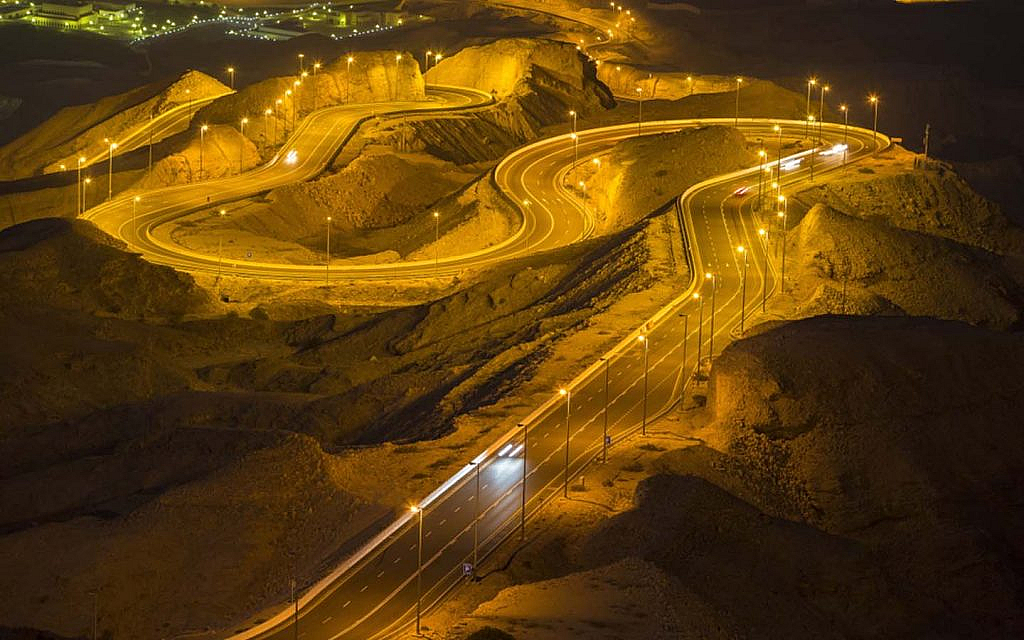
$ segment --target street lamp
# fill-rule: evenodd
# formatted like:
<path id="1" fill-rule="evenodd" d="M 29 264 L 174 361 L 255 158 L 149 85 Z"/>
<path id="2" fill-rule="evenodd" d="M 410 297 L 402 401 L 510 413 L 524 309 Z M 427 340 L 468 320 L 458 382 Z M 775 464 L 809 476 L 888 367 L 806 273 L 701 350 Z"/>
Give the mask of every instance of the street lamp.
<path id="1" fill-rule="evenodd" d="M 583 211 L 584 218 L 586 218 L 587 214 L 586 183 L 582 180 L 578 181 L 578 185 L 581 191 L 581 200 Z"/>
<path id="2" fill-rule="evenodd" d="M 577 113 L 575 110 L 571 110 L 567 113 L 571 118 L 571 132 L 575 133 L 577 129 Z"/>
<path id="3" fill-rule="evenodd" d="M 234 88 L 234 83 L 235 71 L 234 67 L 229 67 L 228 66 L 227 71 L 229 75 L 230 83 L 229 87 L 233 90 Z"/>
<path id="4" fill-rule="evenodd" d="M 273 112 L 273 108 L 267 107 L 264 112 L 265 119 L 264 120 L 264 130 L 263 134 L 264 140 L 266 145 L 269 145 L 269 133 L 270 127 L 269 120 L 270 116 Z M 276 125 L 276 118 L 275 120 L 275 127 Z"/>
<path id="5" fill-rule="evenodd" d="M 429 60 L 431 56 L 432 56 L 434 52 L 430 50 L 426 50 L 424 54 L 424 74 L 429 68 Z"/>
<path id="6" fill-rule="evenodd" d="M 807 80 L 807 96 L 805 114 L 810 114 L 810 100 L 812 87 L 817 84 L 817 79 L 813 77 Z M 809 133 L 809 123 L 805 129 L 805 138 Z"/>
<path id="7" fill-rule="evenodd" d="M 240 121 L 240 133 L 242 137 L 240 141 L 239 161 L 239 173 L 241 174 L 243 171 L 243 165 L 244 161 L 243 157 L 244 145 L 244 129 L 246 124 L 248 124 L 249 120 L 247 117 L 243 117 Z"/>
<path id="8" fill-rule="evenodd" d="M 297 57 L 298 57 L 299 67 L 299 74 L 300 76 L 304 69 L 304 55 L 303 53 L 299 53 Z"/>
<path id="9" fill-rule="evenodd" d="M 330 250 L 331 226 L 332 216 L 326 216 L 326 251 L 325 274 L 325 285 L 329 285 L 329 270 L 331 257 Z"/>
<path id="10" fill-rule="evenodd" d="M 87 187 L 92 183 L 92 179 L 89 177 L 85 177 L 83 184 L 82 192 L 83 206 L 83 213 L 87 208 Z"/>
<path id="11" fill-rule="evenodd" d="M 294 131 L 295 109 L 295 103 L 293 98 L 291 106 L 291 130 Z M 292 90 L 288 88 L 285 92 L 285 101 L 292 96 Z M 286 120 L 287 118 L 287 110 L 285 113 Z"/>
<path id="12" fill-rule="evenodd" d="M 642 114 L 643 92 L 642 87 L 636 86 L 635 91 L 638 96 L 638 136 L 641 135 L 642 119 Z"/>
<path id="13" fill-rule="evenodd" d="M 869 103 L 873 106 L 874 115 L 873 120 L 873 142 L 877 143 L 877 133 L 878 111 L 879 98 L 876 94 L 871 94 L 868 98 Z"/>
<path id="14" fill-rule="evenodd" d="M 565 388 L 561 388 L 558 393 L 566 398 L 566 431 L 565 454 L 564 483 L 564 488 L 563 493 L 564 497 L 568 498 L 569 474 L 569 454 L 570 432 L 571 391 Z"/>
<path id="15" fill-rule="evenodd" d="M 705 275 L 705 280 L 710 281 L 712 290 L 711 297 L 711 306 L 709 332 L 709 360 L 713 358 L 714 350 L 713 346 L 715 333 L 716 295 L 718 280 L 717 274 L 708 271 Z"/>
<path id="16" fill-rule="evenodd" d="M 843 112 L 844 118 L 843 159 L 843 164 L 844 170 L 847 160 L 848 136 L 848 120 L 849 112 L 848 105 L 843 104 L 838 108 Z"/>
<path id="17" fill-rule="evenodd" d="M 132 201 L 132 236 L 133 238 L 137 237 L 136 214 L 136 210 L 137 206 L 141 199 L 141 196 L 135 196 Z M 131 242 L 129 242 L 129 249 L 131 246 Z"/>
<path id="18" fill-rule="evenodd" d="M 422 580 L 423 556 L 422 552 L 423 542 L 423 509 L 418 506 L 411 506 L 410 511 L 418 517 L 417 568 L 417 590 L 416 613 L 416 633 L 418 637 L 421 633 L 421 612 L 422 590 Z"/>
<path id="19" fill-rule="evenodd" d="M 778 134 L 778 163 L 777 172 L 778 178 L 781 182 L 782 176 L 782 154 L 783 150 L 782 139 L 782 127 L 776 123 L 773 127 L 773 131 Z"/>
<path id="20" fill-rule="evenodd" d="M 81 173 L 83 164 L 87 161 L 84 156 L 79 156 L 77 159 L 77 182 L 78 184 L 77 189 L 78 211 L 78 215 L 81 216 L 83 209 L 82 186 L 82 177 Z"/>
<path id="21" fill-rule="evenodd" d="M 201 137 L 200 154 L 199 179 L 202 180 L 204 169 L 204 154 L 205 134 L 208 129 L 208 125 L 204 124 L 200 127 Z"/>
<path id="22" fill-rule="evenodd" d="M 346 102 L 350 102 L 350 86 L 351 70 L 351 66 L 355 59 L 353 55 L 348 55 L 346 59 Z"/>
<path id="23" fill-rule="evenodd" d="M 118 146 L 116 142 L 110 142 L 108 149 L 108 201 L 112 196 L 112 158 L 113 152 Z"/>
<path id="24" fill-rule="evenodd" d="M 643 392 L 642 415 L 642 435 L 646 437 L 647 411 L 648 381 L 648 348 L 649 340 L 647 336 L 642 334 L 637 337 L 638 341 L 642 343 L 644 348 L 643 355 L 644 376 L 643 377 Z"/>
<path id="25" fill-rule="evenodd" d="M 743 81 L 743 77 L 736 77 L 735 115 L 734 126 L 738 126 L 739 104 L 739 93 L 740 87 Z"/>
<path id="26" fill-rule="evenodd" d="M 766 296 L 768 276 L 768 255 L 767 232 L 764 228 L 758 228 L 758 234 L 762 242 L 764 253 L 764 264 L 765 268 L 762 280 L 763 284 L 762 289 L 762 313 L 765 313 L 766 303 Z"/>
<path id="27" fill-rule="evenodd" d="M 293 132 L 295 127 L 295 120 L 297 112 L 301 110 L 301 97 L 300 93 L 302 84 L 301 80 L 295 80 L 293 83 L 293 93 L 292 124 Z"/>
<path id="28" fill-rule="evenodd" d="M 218 265 L 217 276 L 218 286 L 220 281 L 222 273 L 222 237 L 218 237 Z M 218 216 L 222 219 L 227 213 L 225 209 L 221 208 L 218 212 Z"/>
<path id="29" fill-rule="evenodd" d="M 573 173 L 575 176 L 576 170 L 576 166 L 578 162 L 578 134 L 574 132 L 569 134 L 572 141 L 573 147 L 574 160 L 573 165 Z"/>
<path id="30" fill-rule="evenodd" d="M 318 94 L 318 86 L 316 80 L 316 75 L 321 66 L 321 62 L 315 62 L 313 66 L 313 88 L 314 92 L 313 97 L 313 108 L 314 112 L 317 108 Z"/>
<path id="31" fill-rule="evenodd" d="M 813 182 L 814 174 L 814 162 L 816 153 L 817 143 L 816 141 L 812 141 L 812 146 L 810 150 L 810 175 L 809 179 Z M 815 122 L 815 117 L 812 113 L 807 115 L 808 128 L 813 127 L 813 123 Z"/>
<path id="32" fill-rule="evenodd" d="M 435 210 L 432 214 L 435 222 L 435 257 L 434 264 L 435 278 L 438 272 L 439 248 L 439 212 Z"/>
<path id="33" fill-rule="evenodd" d="M 443 55 L 439 52 L 438 52 L 434 54 L 434 57 L 435 67 L 439 61 L 442 59 Z"/>
<path id="34" fill-rule="evenodd" d="M 760 163 L 758 190 L 757 210 L 761 212 L 763 203 L 762 199 L 764 182 L 764 167 L 767 155 L 766 149 L 760 148 L 758 152 Z"/>
<path id="35" fill-rule="evenodd" d="M 783 294 L 785 290 L 785 267 L 786 249 L 788 229 L 788 202 L 785 196 L 779 194 L 778 199 L 780 209 L 777 213 L 777 217 L 782 220 L 782 233 L 781 237 L 782 245 L 781 259 L 780 278 L 780 290 Z"/>
<path id="36" fill-rule="evenodd" d="M 688 75 L 686 78 L 686 80 L 688 84 L 688 96 L 692 96 L 693 94 L 693 77 Z"/>
<path id="37" fill-rule="evenodd" d="M 692 298 L 699 303 L 698 339 L 697 352 L 697 363 L 699 368 L 702 355 L 703 329 L 703 322 L 704 300 L 702 296 L 696 292 L 692 296 Z M 684 336 L 684 346 L 685 344 L 685 334 Z"/>
<path id="38" fill-rule="evenodd" d="M 188 119 L 190 123 L 192 114 L 192 100 L 191 93 L 190 89 L 186 89 L 185 92 L 188 99 Z"/>
<path id="39" fill-rule="evenodd" d="M 740 334 L 744 334 L 745 312 L 746 277 L 747 276 L 748 260 L 748 253 L 743 245 L 739 245 L 736 250 L 743 258 L 742 282 L 741 289 L 741 317 Z"/>
<path id="40" fill-rule="evenodd" d="M 396 70 L 394 86 L 393 100 L 398 100 L 398 87 L 399 79 L 400 65 L 402 58 L 402 54 L 396 54 L 395 58 L 396 64 Z"/>
<path id="41" fill-rule="evenodd" d="M 822 85 L 820 89 L 819 113 L 818 116 L 818 135 L 819 143 L 822 139 L 821 130 L 823 119 L 823 108 L 824 94 L 830 90 L 830 85 Z"/>

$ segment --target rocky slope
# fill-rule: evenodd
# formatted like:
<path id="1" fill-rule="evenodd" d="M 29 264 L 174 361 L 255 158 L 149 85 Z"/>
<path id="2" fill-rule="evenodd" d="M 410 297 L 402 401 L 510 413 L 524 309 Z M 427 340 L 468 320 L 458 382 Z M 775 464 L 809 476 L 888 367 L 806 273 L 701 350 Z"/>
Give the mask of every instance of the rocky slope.
<path id="1" fill-rule="evenodd" d="M 659 474 L 640 484 L 634 511 L 613 518 L 591 541 L 587 554 L 597 564 L 632 554 L 648 560 L 680 581 L 676 612 L 722 638 L 751 634 L 761 637 L 1013 637 L 1024 631 L 1024 611 L 1021 607 L 1024 515 L 1019 502 L 1024 442 L 1018 423 L 1024 397 L 1021 381 L 1024 344 L 1018 335 L 975 329 L 959 323 L 899 318 L 814 318 L 770 329 L 729 346 L 713 367 L 709 397 L 713 424 L 696 434 L 705 444 L 663 454 Z"/>
<path id="2" fill-rule="evenodd" d="M 151 172 L 143 173 L 140 179 L 131 186 L 136 189 L 150 189 L 234 175 L 257 166 L 262 160 L 257 146 L 246 136 L 242 136 L 237 126 L 223 125 L 209 125 L 205 133 L 201 133 L 198 126 L 194 126 L 185 134 L 172 138 L 160 147 L 159 160 L 155 161 Z"/>
<path id="3" fill-rule="evenodd" d="M 61 162 L 70 168 L 76 166 L 76 158 L 81 155 L 92 157 L 107 150 L 104 138 L 116 141 L 126 133 L 147 122 L 152 116 L 188 102 L 190 96 L 194 100 L 229 92 L 228 88 L 216 80 L 200 72 L 191 71 L 172 81 L 149 84 L 125 93 L 107 97 L 95 103 L 65 108 L 42 124 L 0 149 L 0 178 L 8 180 L 26 177 L 42 172 L 58 171 Z"/>
<path id="4" fill-rule="evenodd" d="M 590 175 L 591 165 L 583 166 L 579 175 L 586 175 L 587 195 L 596 219 L 598 232 L 608 232 L 623 228 L 664 205 L 694 184 L 715 175 L 753 166 L 756 162 L 756 155 L 747 149 L 746 140 L 740 132 L 730 127 L 710 126 L 676 132 L 627 139 L 617 144 L 610 152 L 599 157 L 600 167 Z"/>

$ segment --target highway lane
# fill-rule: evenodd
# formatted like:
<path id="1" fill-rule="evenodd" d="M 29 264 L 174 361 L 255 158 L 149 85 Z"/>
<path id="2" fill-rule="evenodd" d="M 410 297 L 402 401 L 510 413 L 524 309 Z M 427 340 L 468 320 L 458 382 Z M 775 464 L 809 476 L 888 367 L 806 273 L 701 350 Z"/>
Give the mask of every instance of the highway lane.
<path id="1" fill-rule="evenodd" d="M 715 282 L 714 347 L 718 352 L 728 344 L 742 313 L 754 314 L 761 305 L 761 286 L 770 293 L 776 285 L 776 267 L 756 230 L 775 214 L 772 207 L 762 222 L 752 210 L 756 189 L 741 198 L 733 195 L 738 187 L 756 185 L 759 166 L 699 184 L 678 199 L 678 213 L 686 231 L 695 276 L 689 288 L 595 364 L 566 385 L 566 395 L 556 394 L 514 431 L 505 435 L 422 502 L 423 542 L 422 608 L 426 610 L 464 580 L 463 565 L 485 556 L 518 530 L 522 518 L 524 459 L 527 476 L 525 491 L 527 517 L 565 491 L 608 442 L 614 446 L 667 410 L 678 400 L 682 387 L 697 364 L 698 335 L 705 357 L 711 345 L 711 309 L 706 305 L 702 324 L 696 292 L 708 299 Z M 419 516 L 410 512 L 399 517 L 395 523 L 300 600 L 297 637 L 324 640 L 385 637 L 407 629 L 416 612 Z M 572 163 L 572 148 L 557 140 L 538 145 L 521 160 L 523 168 L 543 166 L 543 171 L 530 170 L 511 183 L 529 191 L 511 194 L 517 199 L 529 194 L 554 212 L 579 210 L 578 200 L 559 185 L 559 178 Z M 635 135 L 635 127 L 611 127 L 583 132 L 587 150 L 581 160 L 610 148 L 621 136 Z M 295 638 L 291 617 L 280 616 L 236 638 Z M 889 141 L 882 136 L 876 147 L 870 131 L 850 129 L 850 162 L 866 156 Z M 783 172 L 782 193 L 810 178 L 806 151 L 800 167 Z M 842 154 L 817 157 L 816 177 L 840 167 Z M 773 122 L 742 122 L 748 134 L 769 138 Z M 735 249 L 741 244 L 749 249 L 746 298 L 743 293 L 743 265 Z M 843 138 L 842 126 L 828 125 L 824 132 L 829 145 Z M 692 121 L 652 124 L 652 131 L 695 125 Z M 796 131 L 800 123 L 783 122 L 783 128 Z M 477 464 L 480 476 L 480 493 L 477 499 Z M 707 272 L 716 275 L 712 281 L 700 276 Z"/>

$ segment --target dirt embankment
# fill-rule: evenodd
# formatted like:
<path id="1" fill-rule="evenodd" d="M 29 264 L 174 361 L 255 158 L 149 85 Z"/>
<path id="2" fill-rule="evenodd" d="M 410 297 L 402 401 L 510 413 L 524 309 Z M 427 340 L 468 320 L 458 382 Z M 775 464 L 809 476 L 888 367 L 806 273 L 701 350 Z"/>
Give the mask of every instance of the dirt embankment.
<path id="1" fill-rule="evenodd" d="M 188 103 L 190 97 L 195 100 L 228 92 L 228 88 L 216 80 L 200 72 L 190 71 L 173 81 L 146 85 L 125 93 L 107 97 L 95 103 L 65 108 L 42 124 L 0 149 L 0 177 L 6 180 L 26 177 L 45 171 L 58 171 L 61 162 L 70 170 L 77 166 L 76 158 L 80 156 L 93 157 L 107 150 L 105 139 L 116 142 L 125 134 L 148 122 L 151 117 L 172 108 Z"/>
<path id="2" fill-rule="evenodd" d="M 223 177 L 237 174 L 257 166 L 261 161 L 261 156 L 255 144 L 246 136 L 241 135 L 237 126 L 223 125 L 198 125 L 192 127 L 187 134 L 173 138 L 161 147 L 160 159 L 154 162 L 151 172 L 143 173 L 140 179 L 131 186 L 135 189 L 150 189 Z M 200 130 L 202 126 L 206 126 L 206 132 Z"/>
<path id="3" fill-rule="evenodd" d="M 348 63 L 348 56 L 343 56 L 325 65 L 314 74 L 311 67 L 305 77 L 290 76 L 270 78 L 250 85 L 236 93 L 216 100 L 197 114 L 197 121 L 237 126 L 243 117 L 250 118 L 244 134 L 251 140 L 262 145 L 281 143 L 292 128 L 293 116 L 296 123 L 313 109 L 342 104 L 402 101 L 422 101 L 425 97 L 424 80 L 414 56 L 401 50 L 362 51 L 352 55 L 352 64 Z"/>
<path id="4" fill-rule="evenodd" d="M 712 424 L 695 434 L 706 444 L 665 453 L 656 467 L 662 473 L 640 483 L 635 510 L 611 519 L 590 541 L 585 554 L 596 564 L 638 555 L 677 580 L 672 610 L 662 614 L 683 621 L 688 630 L 716 628 L 715 638 L 750 634 L 761 637 L 1013 637 L 1024 631 L 1020 561 L 1024 516 L 1017 497 L 1022 489 L 1024 442 L 1017 418 L 1024 407 L 1024 343 L 1019 336 L 926 319 L 876 318 L 814 318 L 771 329 L 727 347 L 713 368 L 709 396 Z"/>
<path id="5" fill-rule="evenodd" d="M 1024 232 L 1011 223 L 994 204 L 980 197 L 953 173 L 913 170 L 892 162 L 879 168 L 883 175 L 856 174 L 833 185 L 800 193 L 800 201 L 815 204 L 790 233 L 787 248 L 787 278 L 797 314 L 840 313 L 868 314 L 899 313 L 963 320 L 978 325 L 1002 328 L 1018 326 L 1024 306 Z"/>
<path id="6" fill-rule="evenodd" d="M 716 175 L 752 166 L 756 163 L 756 155 L 748 149 L 744 135 L 732 127 L 710 126 L 676 132 L 627 139 L 617 144 L 610 152 L 599 157 L 600 165 L 585 181 L 587 197 L 591 200 L 598 233 L 609 232 L 626 227 L 664 205 L 694 184 Z M 583 172 L 590 173 L 590 165 L 581 168 Z"/>

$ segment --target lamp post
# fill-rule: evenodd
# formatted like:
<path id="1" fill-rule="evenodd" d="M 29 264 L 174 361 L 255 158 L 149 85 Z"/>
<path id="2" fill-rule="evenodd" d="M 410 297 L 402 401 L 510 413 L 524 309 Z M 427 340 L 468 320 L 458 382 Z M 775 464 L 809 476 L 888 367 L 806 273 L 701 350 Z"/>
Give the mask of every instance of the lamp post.
<path id="1" fill-rule="evenodd" d="M 409 508 L 413 514 L 417 515 L 418 519 L 417 565 L 417 589 L 416 612 L 416 634 L 421 635 L 421 613 L 422 591 L 422 578 L 423 556 L 422 552 L 423 542 L 423 509 L 418 506 L 413 506 Z"/>
<path id="2" fill-rule="evenodd" d="M 346 59 L 346 102 L 350 102 L 351 99 L 350 90 L 351 66 L 355 59 L 353 55 L 348 55 Z"/>
<path id="3" fill-rule="evenodd" d="M 741 317 L 740 334 L 742 335 L 745 330 L 745 307 L 746 281 L 748 262 L 748 253 L 743 245 L 737 246 L 737 251 L 743 258 L 742 282 L 741 289 Z"/>
<path id="4" fill-rule="evenodd" d="M 137 206 L 141 199 L 140 196 L 135 196 L 132 201 L 132 237 L 136 239 L 137 235 L 136 214 Z M 129 241 L 129 247 L 131 247 L 131 243 Z"/>
<path id="5" fill-rule="evenodd" d="M 201 181 L 203 177 L 204 167 L 204 154 L 205 134 L 208 129 L 208 125 L 204 124 L 200 128 L 201 135 L 200 154 L 199 178 Z"/>
<path id="6" fill-rule="evenodd" d="M 647 336 L 642 334 L 637 339 L 642 343 L 644 348 L 643 353 L 643 365 L 644 369 L 643 382 L 642 423 L 642 435 L 646 437 L 647 411 L 648 383 L 648 348 L 649 340 Z"/>
<path id="7" fill-rule="evenodd" d="M 438 52 L 434 54 L 434 62 L 435 66 L 440 62 L 443 56 L 443 54 L 439 52 Z"/>
<path id="8" fill-rule="evenodd" d="M 249 120 L 247 117 L 243 117 L 240 121 L 240 133 L 243 139 L 240 139 L 239 162 L 239 171 L 240 175 L 243 171 L 244 166 L 244 158 L 243 154 L 244 150 L 244 134 L 245 125 L 248 124 Z"/>
<path id="9" fill-rule="evenodd" d="M 739 93 L 740 87 L 743 81 L 743 77 L 736 77 L 735 104 L 735 111 L 734 126 L 738 126 L 739 104 Z"/>
<path id="10" fill-rule="evenodd" d="M 844 134 L 843 143 L 844 147 L 843 152 L 843 166 L 845 170 L 847 160 L 848 140 L 848 120 L 849 112 L 848 105 L 842 104 L 839 109 L 843 112 L 844 118 Z"/>
<path id="11" fill-rule="evenodd" d="M 427 50 L 424 54 L 424 74 L 429 68 L 429 58 L 433 55 L 433 51 Z"/>
<path id="12" fill-rule="evenodd" d="M 710 361 L 713 357 L 714 347 L 716 305 L 716 294 L 718 281 L 717 274 L 708 271 L 705 275 L 705 280 L 710 280 L 712 289 L 711 298 L 711 306 L 709 332 L 709 347 L 708 352 Z"/>
<path id="13" fill-rule="evenodd" d="M 291 130 L 294 131 L 295 109 L 294 99 L 292 99 L 291 104 Z M 292 90 L 288 88 L 285 92 L 285 100 L 292 97 Z M 284 115 L 287 119 L 287 110 Z"/>
<path id="14" fill-rule="evenodd" d="M 525 527 L 526 513 L 527 491 L 527 465 L 528 443 L 528 429 L 526 423 L 518 423 L 523 430 L 523 453 L 522 476 L 521 505 L 521 516 L 520 521 L 521 539 L 525 541 Z"/>
<path id="15" fill-rule="evenodd" d="M 219 284 L 221 278 L 222 272 L 222 237 L 218 237 L 218 261 L 217 280 Z M 219 219 L 223 219 L 227 212 L 222 207 L 218 212 Z"/>
<path id="16" fill-rule="evenodd" d="M 298 57 L 299 70 L 298 73 L 300 76 L 304 69 L 304 55 L 303 53 L 299 53 L 297 57 Z"/>
<path id="17" fill-rule="evenodd" d="M 302 83 L 300 79 L 293 81 L 293 91 L 294 95 L 293 100 L 293 116 L 292 127 L 294 132 L 296 115 L 301 113 L 301 87 Z"/>
<path id="18" fill-rule="evenodd" d="M 692 76 L 688 76 L 687 75 L 686 80 L 688 84 L 688 96 L 692 96 L 693 94 L 693 78 Z"/>
<path id="19" fill-rule="evenodd" d="M 607 463 L 608 435 L 609 409 L 610 401 L 610 358 L 602 356 L 600 359 L 604 362 L 604 395 L 603 422 L 602 447 L 602 463 Z"/>
<path id="20" fill-rule="evenodd" d="M 435 211 L 432 213 L 435 223 L 435 257 L 434 264 L 435 278 L 438 272 L 439 250 L 439 212 Z"/>
<path id="21" fill-rule="evenodd" d="M 763 228 L 758 228 L 758 234 L 762 242 L 764 253 L 764 274 L 762 280 L 762 313 L 765 313 L 766 305 L 766 298 L 768 275 L 768 256 L 767 231 Z"/>
<path id="22" fill-rule="evenodd" d="M 79 156 L 77 159 L 77 190 L 78 214 L 80 217 L 83 211 L 82 180 L 82 175 L 81 173 L 83 164 L 87 161 L 84 156 Z"/>
<path id="23" fill-rule="evenodd" d="M 699 303 L 698 339 L 697 352 L 697 363 L 699 368 L 702 355 L 703 329 L 703 319 L 704 299 L 699 293 L 695 292 L 692 296 L 693 299 Z"/>
<path id="24" fill-rule="evenodd" d="M 89 176 L 84 179 L 82 190 L 83 208 L 83 213 L 87 208 L 87 190 L 88 186 L 92 183 L 92 180 Z"/>
<path id="25" fill-rule="evenodd" d="M 820 99 L 819 103 L 818 126 L 818 138 L 820 143 L 822 140 L 822 128 L 821 130 L 823 119 L 823 108 L 824 94 L 830 90 L 830 85 L 822 85 L 820 88 Z"/>
<path id="26" fill-rule="evenodd" d="M 191 90 L 186 88 L 185 92 L 188 100 L 188 121 L 191 122 L 192 112 L 192 103 Z"/>
<path id="27" fill-rule="evenodd" d="M 576 173 L 576 167 L 578 163 L 578 134 L 575 132 L 570 132 L 570 139 L 572 140 L 574 160 L 573 165 L 573 175 L 577 174 Z"/>
<path id="28" fill-rule="evenodd" d="M 812 141 L 812 146 L 810 150 L 810 181 L 813 181 L 814 177 L 814 162 L 816 153 L 816 149 L 817 145 L 816 141 Z M 808 127 L 812 127 L 816 117 L 812 114 L 808 114 Z"/>
<path id="29" fill-rule="evenodd" d="M 571 132 L 575 133 L 577 130 L 577 113 L 575 110 L 571 110 L 567 113 L 571 118 Z"/>
<path id="30" fill-rule="evenodd" d="M 564 486 L 563 493 L 564 497 L 568 498 L 569 474 L 569 455 L 570 433 L 571 397 L 571 391 L 565 388 L 561 388 L 558 393 L 566 398 L 566 431 L 565 454 L 564 481 Z"/>
<path id="31" fill-rule="evenodd" d="M 762 196 L 763 198 L 764 175 L 764 167 L 767 155 L 766 149 L 760 148 L 758 152 L 760 163 L 759 178 L 758 189 L 757 210 L 761 212 L 763 203 Z"/>
<path id="32" fill-rule="evenodd" d="M 780 275 L 780 290 L 783 294 L 785 290 L 785 267 L 786 249 L 788 229 L 788 202 L 785 196 L 779 194 L 778 199 L 781 208 L 777 213 L 777 217 L 781 219 L 782 223 L 782 232 L 781 237 L 782 245 Z"/>
<path id="33" fill-rule="evenodd" d="M 396 64 L 396 70 L 394 86 L 393 97 L 392 99 L 397 101 L 398 97 L 398 87 L 399 77 L 400 65 L 402 58 L 402 54 L 396 54 L 395 58 Z"/>
<path id="34" fill-rule="evenodd" d="M 112 196 L 112 160 L 113 152 L 118 146 L 116 142 L 111 142 L 108 147 L 108 201 Z"/>
<path id="35" fill-rule="evenodd" d="M 273 111 L 273 108 L 267 107 L 264 112 L 264 136 L 265 146 L 269 146 L 270 142 L 269 137 L 270 127 L 269 118 Z M 276 125 L 276 119 L 275 122 Z"/>
<path id="36" fill-rule="evenodd" d="M 805 115 L 810 115 L 810 100 L 812 87 L 817 84 L 817 79 L 813 77 L 807 80 L 807 95 Z M 809 122 L 805 130 L 805 137 L 809 136 Z"/>
<path id="37" fill-rule="evenodd" d="M 316 78 L 317 73 L 321 67 L 321 62 L 315 62 L 313 66 L 313 108 L 314 112 L 317 108 L 318 96 L 318 87 L 317 83 Z"/>
<path id="38" fill-rule="evenodd" d="M 274 107 L 274 129 L 273 133 L 274 139 L 274 143 L 276 144 L 277 135 L 278 111 L 279 109 L 283 109 L 283 99 L 279 98 L 275 100 Z"/>
<path id="39" fill-rule="evenodd" d="M 230 82 L 229 86 L 233 91 L 234 87 L 234 83 L 235 71 L 234 67 L 227 67 L 227 71 L 229 75 Z"/>
<path id="40" fill-rule="evenodd" d="M 878 111 L 879 98 L 876 94 L 871 94 L 868 99 L 869 103 L 873 106 L 873 110 L 874 114 L 873 119 L 873 142 L 877 143 L 877 133 Z"/>
<path id="41" fill-rule="evenodd" d="M 331 225 L 332 216 L 326 216 L 326 251 L 325 274 L 325 285 L 329 285 L 329 272 L 331 256 L 330 251 Z"/>
<path id="42" fill-rule="evenodd" d="M 642 87 L 638 86 L 634 89 L 638 96 L 638 122 L 637 135 L 640 136 L 642 127 L 642 115 L 643 93 Z"/>

